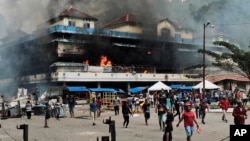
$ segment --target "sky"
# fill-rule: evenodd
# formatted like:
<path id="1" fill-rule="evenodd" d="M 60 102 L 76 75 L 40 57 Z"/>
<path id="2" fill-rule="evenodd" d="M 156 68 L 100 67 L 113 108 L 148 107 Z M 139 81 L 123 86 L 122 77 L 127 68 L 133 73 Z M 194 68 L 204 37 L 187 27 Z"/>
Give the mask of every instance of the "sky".
<path id="1" fill-rule="evenodd" d="M 53 17 L 71 5 L 80 10 L 99 19 L 97 24 L 102 25 L 110 21 L 115 18 L 120 17 L 128 13 L 139 15 L 140 18 L 150 23 L 154 23 L 166 18 L 168 18 L 183 27 L 193 29 L 197 37 L 202 37 L 203 24 L 209 21 L 214 25 L 214 32 L 229 36 L 242 46 L 242 48 L 246 48 L 250 44 L 248 41 L 250 30 L 245 30 L 250 27 L 250 14 L 249 10 L 250 4 L 250 0 L 135 0 L 69 0 L 39 0 L 41 1 L 33 0 L 0 0 L 0 37 L 5 35 L 8 31 L 20 29 L 28 33 L 31 33 L 36 30 L 37 26 L 42 23 Z"/>

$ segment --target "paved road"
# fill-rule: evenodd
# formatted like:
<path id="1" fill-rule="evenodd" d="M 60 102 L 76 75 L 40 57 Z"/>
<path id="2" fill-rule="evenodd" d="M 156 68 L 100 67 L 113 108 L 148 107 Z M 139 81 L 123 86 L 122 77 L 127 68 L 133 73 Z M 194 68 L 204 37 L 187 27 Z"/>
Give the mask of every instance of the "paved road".
<path id="1" fill-rule="evenodd" d="M 29 141 L 96 141 L 98 137 L 105 136 L 109 135 L 108 129 L 108 125 L 102 123 L 103 119 L 106 119 L 110 117 L 116 122 L 117 141 L 162 141 L 162 137 L 163 133 L 159 128 L 157 119 L 157 115 L 154 111 L 154 109 L 151 109 L 151 117 L 149 121 L 149 125 L 147 127 L 144 122 L 144 118 L 142 114 L 130 118 L 130 123 L 128 128 L 124 128 L 122 125 L 123 120 L 122 115 L 115 116 L 113 111 L 104 111 L 101 116 L 96 120 L 96 126 L 92 126 L 91 120 L 87 106 L 80 106 L 76 108 L 76 118 L 68 118 L 70 117 L 61 118 L 59 121 L 53 118 L 49 119 L 49 124 L 50 128 L 43 128 L 44 124 L 44 116 L 33 116 L 31 120 L 27 120 L 26 117 L 18 118 L 11 118 L 4 120 L 0 120 L 0 124 L 3 126 L 0 129 L 0 141 L 23 141 L 23 131 L 15 129 L 17 125 L 28 124 L 29 128 Z M 199 118 L 200 128 L 202 129 L 200 134 L 196 133 L 192 136 L 192 141 L 220 141 L 228 136 L 229 136 L 229 125 L 233 123 L 233 119 L 231 113 L 227 113 L 228 123 L 222 122 L 221 117 L 222 113 L 217 110 L 212 110 L 207 113 L 206 121 L 205 125 L 201 124 Z M 177 118 L 174 123 L 173 140 L 176 141 L 184 141 L 186 137 L 183 125 L 183 121 L 179 127 L 175 127 L 177 120 Z M 246 124 L 250 124 L 250 120 L 248 119 Z M 229 141 L 228 138 L 223 141 Z M 248 116 L 250 113 L 248 110 Z"/>

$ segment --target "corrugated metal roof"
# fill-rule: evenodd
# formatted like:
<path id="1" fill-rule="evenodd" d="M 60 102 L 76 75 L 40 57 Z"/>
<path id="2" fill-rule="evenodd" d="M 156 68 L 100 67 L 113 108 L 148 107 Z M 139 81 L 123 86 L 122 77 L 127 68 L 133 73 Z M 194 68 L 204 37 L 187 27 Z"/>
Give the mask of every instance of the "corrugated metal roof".
<path id="1" fill-rule="evenodd" d="M 218 74 L 220 75 L 215 75 L 207 76 L 206 79 L 212 82 L 218 82 L 224 80 L 231 80 L 245 82 L 250 82 L 250 81 L 246 76 L 238 74 Z"/>

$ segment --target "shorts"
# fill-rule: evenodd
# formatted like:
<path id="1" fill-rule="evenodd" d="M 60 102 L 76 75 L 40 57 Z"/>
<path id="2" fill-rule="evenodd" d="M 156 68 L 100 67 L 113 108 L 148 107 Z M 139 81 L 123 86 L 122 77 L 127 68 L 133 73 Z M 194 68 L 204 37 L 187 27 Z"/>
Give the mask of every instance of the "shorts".
<path id="1" fill-rule="evenodd" d="M 185 126 L 186 136 L 192 136 L 194 131 L 194 127 L 190 126 Z"/>
<path id="2" fill-rule="evenodd" d="M 150 113 L 146 112 L 144 114 L 145 119 L 149 119 L 150 117 Z"/>

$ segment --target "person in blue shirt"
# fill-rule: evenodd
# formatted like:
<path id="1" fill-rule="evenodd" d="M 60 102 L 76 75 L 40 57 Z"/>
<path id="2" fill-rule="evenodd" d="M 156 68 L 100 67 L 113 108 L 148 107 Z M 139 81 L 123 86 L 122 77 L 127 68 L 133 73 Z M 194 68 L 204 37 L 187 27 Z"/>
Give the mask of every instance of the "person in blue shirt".
<path id="1" fill-rule="evenodd" d="M 97 103 L 95 99 L 96 98 L 92 98 L 92 100 L 90 104 L 90 113 L 92 118 L 93 126 L 97 125 L 95 124 L 96 114 L 98 107 Z"/>

